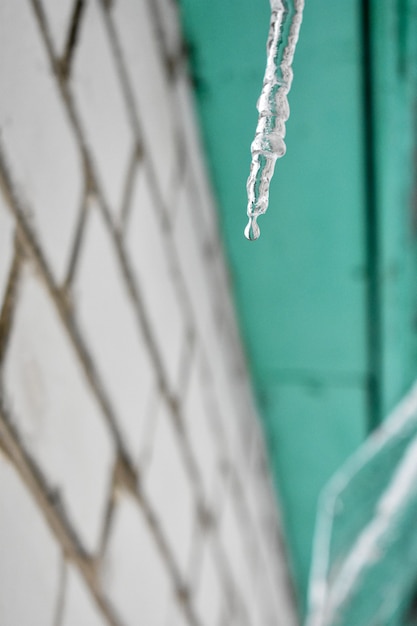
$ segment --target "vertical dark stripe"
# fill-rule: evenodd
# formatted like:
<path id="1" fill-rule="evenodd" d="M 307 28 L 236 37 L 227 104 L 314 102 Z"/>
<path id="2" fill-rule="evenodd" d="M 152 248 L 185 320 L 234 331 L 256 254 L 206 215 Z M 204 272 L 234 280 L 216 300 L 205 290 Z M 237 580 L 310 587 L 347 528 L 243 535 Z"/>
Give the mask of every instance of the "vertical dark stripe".
<path id="1" fill-rule="evenodd" d="M 366 259 L 367 271 L 367 327 L 368 363 L 368 431 L 373 430 L 379 423 L 381 419 L 382 399 L 382 352 L 381 313 L 381 298 L 379 276 L 380 256 L 378 208 L 376 167 L 374 79 L 372 40 L 372 0 L 359 0 L 361 5 L 362 49 L 362 81 L 364 134 L 365 198 Z"/>

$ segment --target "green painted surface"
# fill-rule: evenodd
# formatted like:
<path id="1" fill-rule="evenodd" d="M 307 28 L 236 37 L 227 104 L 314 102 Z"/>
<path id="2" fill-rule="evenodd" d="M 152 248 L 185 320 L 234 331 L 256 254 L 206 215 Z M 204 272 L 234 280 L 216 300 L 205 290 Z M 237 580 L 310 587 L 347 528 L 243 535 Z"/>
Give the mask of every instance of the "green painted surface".
<path id="1" fill-rule="evenodd" d="M 341 458 L 346 458 L 364 437 L 364 391 L 360 386 L 340 385 L 329 382 L 312 382 L 303 384 L 291 384 L 279 383 L 268 386 L 263 406 L 264 414 L 269 421 L 268 435 L 274 473 L 280 478 L 280 494 L 285 507 L 285 517 L 288 539 L 292 548 L 293 563 L 301 590 L 307 588 L 308 566 L 311 560 L 311 525 L 315 514 L 318 494 L 331 475 L 339 468 Z"/>
<path id="2" fill-rule="evenodd" d="M 383 413 L 387 413 L 404 393 L 416 375 L 417 286 L 416 273 L 417 201 L 415 190 L 417 172 L 416 164 L 417 114 L 417 4 L 415 0 L 391 0 L 382 4 L 374 0 L 372 4 L 373 38 L 373 53 L 376 187 L 376 200 L 378 205 L 380 253 L 379 268 L 382 320 L 382 364 L 381 371 L 383 398 Z"/>
<path id="3" fill-rule="evenodd" d="M 180 0 L 195 82 L 197 102 L 213 180 L 220 206 L 222 228 L 229 258 L 238 313 L 271 454 L 271 463 L 283 508 L 283 520 L 302 611 L 305 600 L 318 495 L 326 481 L 365 437 L 376 414 L 369 383 L 373 376 L 382 389 L 381 404 L 385 410 L 401 395 L 416 371 L 414 336 L 416 295 L 415 249 L 410 233 L 410 202 L 404 198 L 410 189 L 410 97 L 406 124 L 396 119 L 388 129 L 384 120 L 396 110 L 395 98 L 388 113 L 386 61 L 393 52 L 386 44 L 394 35 L 402 40 L 400 58 L 409 58 L 412 37 L 403 42 L 409 21 L 387 23 L 386 11 L 402 12 L 398 6 L 415 0 L 391 0 L 386 3 L 373 2 L 372 50 L 381 56 L 374 61 L 372 114 L 375 119 L 376 150 L 369 146 L 364 101 L 364 54 L 362 37 L 363 3 L 358 0 L 338 2 L 307 0 L 294 65 L 294 81 L 290 96 L 291 117 L 287 125 L 287 155 L 277 163 L 268 213 L 260 219 L 261 239 L 253 244 L 242 237 L 246 219 L 246 183 L 250 160 L 250 146 L 258 117 L 255 107 L 262 83 L 269 16 L 269 0 Z M 368 155 L 374 157 L 376 195 L 370 187 Z M 382 326 L 373 328 L 372 310 L 380 312 Z M 377 220 L 370 224 L 369 203 L 375 202 Z M 371 237 L 375 244 L 375 257 L 366 250 Z M 394 140 L 398 127 L 401 139 Z"/>

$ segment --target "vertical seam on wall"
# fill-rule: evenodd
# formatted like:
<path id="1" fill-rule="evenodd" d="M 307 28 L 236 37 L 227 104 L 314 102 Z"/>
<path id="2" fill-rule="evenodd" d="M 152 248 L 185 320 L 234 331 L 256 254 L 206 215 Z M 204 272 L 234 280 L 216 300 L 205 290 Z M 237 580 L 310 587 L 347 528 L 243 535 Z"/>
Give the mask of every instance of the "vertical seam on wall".
<path id="1" fill-rule="evenodd" d="M 382 360 L 382 335 L 380 273 L 380 252 L 377 186 L 376 175 L 375 142 L 376 138 L 375 121 L 374 74 L 373 62 L 374 64 L 372 33 L 372 0 L 364 0 L 360 3 L 361 11 L 362 62 L 363 126 L 364 158 L 365 214 L 365 252 L 367 273 L 366 315 L 368 366 L 367 395 L 368 413 L 367 428 L 369 433 L 381 422 L 382 398 L 381 382 Z"/>

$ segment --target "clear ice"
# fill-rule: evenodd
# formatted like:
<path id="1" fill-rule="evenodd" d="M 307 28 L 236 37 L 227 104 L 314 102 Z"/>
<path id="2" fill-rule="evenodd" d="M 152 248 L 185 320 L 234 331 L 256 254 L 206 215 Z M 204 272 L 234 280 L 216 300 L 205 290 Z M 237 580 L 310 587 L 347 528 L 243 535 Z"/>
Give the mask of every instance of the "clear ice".
<path id="1" fill-rule="evenodd" d="M 257 220 L 268 208 L 270 182 L 274 172 L 276 160 L 286 153 L 285 136 L 285 124 L 289 116 L 288 96 L 293 78 L 292 65 L 295 49 L 298 39 L 304 5 L 304 0 L 271 0 L 271 19 L 267 45 L 267 61 L 262 90 L 257 106 L 259 116 L 254 140 L 251 146 L 252 159 L 247 183 L 248 203 L 247 213 L 249 220 L 245 230 L 245 237 L 250 240 L 256 240 L 261 235 Z"/>

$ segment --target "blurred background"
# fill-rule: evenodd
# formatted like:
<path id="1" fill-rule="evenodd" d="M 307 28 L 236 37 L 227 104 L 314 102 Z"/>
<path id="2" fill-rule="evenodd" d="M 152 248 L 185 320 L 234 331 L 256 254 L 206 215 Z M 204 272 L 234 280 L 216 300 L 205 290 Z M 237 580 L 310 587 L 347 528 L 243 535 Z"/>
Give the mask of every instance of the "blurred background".
<path id="1" fill-rule="evenodd" d="M 417 4 L 411 0 L 326 2 L 307 0 L 293 66 L 294 80 L 289 97 L 291 114 L 287 126 L 287 155 L 277 162 L 267 215 L 260 219 L 261 239 L 252 246 L 240 236 L 244 217 L 248 152 L 257 119 L 254 107 L 263 75 L 265 53 L 262 44 L 269 20 L 269 2 L 197 2 L 182 0 L 183 15 L 203 133 L 219 204 L 222 228 L 232 274 L 236 305 L 283 513 L 285 533 L 300 606 L 305 606 L 319 493 L 328 479 L 384 419 L 410 386 L 417 373 L 416 337 L 417 275 L 416 257 L 417 59 Z M 359 498 L 352 506 L 362 506 Z M 347 623 L 357 626 L 359 619 Z"/>
<path id="2" fill-rule="evenodd" d="M 245 240 L 246 184 L 264 66 L 271 5 L 263 0 L 0 0 L 0 626 L 293 626 L 409 626 L 416 623 L 417 553 L 417 391 L 409 391 L 417 375 L 417 0 L 307 0 L 294 63 L 285 157 L 277 163 L 267 214 L 260 219 L 261 239 L 253 244 Z"/>

